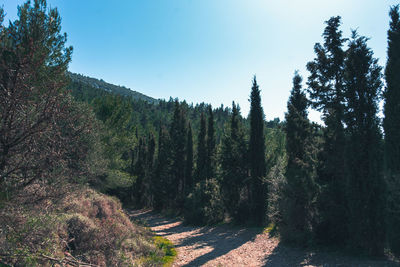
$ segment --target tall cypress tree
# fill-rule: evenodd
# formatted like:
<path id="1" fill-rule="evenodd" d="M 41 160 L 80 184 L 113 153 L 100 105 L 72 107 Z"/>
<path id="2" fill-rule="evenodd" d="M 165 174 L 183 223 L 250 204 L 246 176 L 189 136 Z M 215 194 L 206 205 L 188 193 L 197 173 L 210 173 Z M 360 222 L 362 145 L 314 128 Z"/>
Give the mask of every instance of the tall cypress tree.
<path id="1" fill-rule="evenodd" d="M 378 64 L 378 60 L 373 57 L 373 53 L 367 46 L 367 38 L 358 36 L 355 30 L 349 43 L 345 65 L 345 94 L 346 106 L 345 121 L 347 126 L 348 138 L 346 161 L 348 165 L 349 215 L 349 236 L 352 249 L 363 251 L 371 255 L 383 255 L 385 237 L 384 232 L 384 205 L 385 201 L 384 194 L 384 181 L 382 173 L 382 166 L 381 135 L 379 125 L 379 120 L 377 116 L 379 99 L 381 94 L 382 82 L 381 68 Z"/>
<path id="2" fill-rule="evenodd" d="M 207 175 L 207 168 L 206 170 L 207 162 L 207 154 L 206 135 L 207 137 L 206 120 L 204 114 L 205 113 L 201 113 L 200 124 L 200 130 L 198 136 L 197 154 L 196 177 L 196 183 L 205 180 Z"/>
<path id="3" fill-rule="evenodd" d="M 170 189 L 171 196 L 171 200 L 174 199 L 173 207 L 183 208 L 183 199 L 184 191 L 183 193 L 185 170 L 185 157 L 186 131 L 186 117 L 182 108 L 178 101 L 175 101 L 174 115 L 172 121 L 170 133 L 171 133 L 172 150 L 171 151 L 173 163 L 172 174 L 172 185 Z"/>
<path id="4" fill-rule="evenodd" d="M 135 140 L 136 145 L 134 145 L 134 147 L 130 149 L 130 155 L 129 173 L 130 177 L 134 182 L 131 187 L 130 190 L 130 200 L 131 204 L 135 201 L 137 193 L 136 195 L 136 162 L 138 158 L 139 148 L 139 144 L 137 144 L 141 141 L 139 140 L 137 128 L 136 127 L 135 134 Z"/>
<path id="5" fill-rule="evenodd" d="M 387 215 L 388 229 L 388 237 L 389 245 L 393 253 L 400 255 L 400 232 L 398 228 L 400 224 L 400 139 L 400 52 L 400 30 L 399 7 L 398 5 L 391 8 L 389 15 L 391 19 L 390 23 L 390 27 L 388 31 L 388 59 L 385 71 L 386 82 L 387 86 L 384 95 L 385 102 L 384 107 L 384 113 L 385 117 L 383 123 L 385 134 L 385 158 L 386 174 L 388 185 L 388 211 Z"/>
<path id="6" fill-rule="evenodd" d="M 263 181 L 266 171 L 264 124 L 264 115 L 261 103 L 260 90 L 254 75 L 250 99 L 250 111 L 249 115 L 250 119 L 250 132 L 249 153 L 251 182 L 250 183 L 250 195 L 251 215 L 253 222 L 259 225 L 263 225 L 266 209 L 266 191 L 264 187 L 265 185 Z"/>
<path id="7" fill-rule="evenodd" d="M 343 82 L 344 64 L 345 53 L 343 47 L 346 39 L 342 38 L 342 33 L 339 29 L 341 22 L 341 17 L 333 17 L 326 22 L 327 25 L 323 33 L 324 45 L 317 43 L 314 48 L 316 57 L 313 61 L 307 64 L 307 68 L 310 73 L 308 80 L 308 89 L 312 102 L 313 107 L 323 113 L 323 120 L 325 124 L 324 133 L 324 141 L 323 148 L 319 156 L 318 177 L 318 182 L 321 188 L 318 201 L 320 220 L 316 227 L 317 229 L 317 238 L 331 244 L 342 245 L 347 236 L 347 205 L 345 189 L 346 185 L 345 178 L 345 162 L 344 158 L 345 144 L 345 139 L 343 121 L 344 112 L 343 101 L 343 94 L 344 86 Z"/>
<path id="8" fill-rule="evenodd" d="M 136 161 L 135 166 L 135 171 L 134 172 L 136 176 L 136 180 L 134 186 L 135 197 L 136 203 L 137 205 L 142 206 L 145 204 L 144 201 L 145 181 L 146 171 L 146 166 L 147 146 L 146 139 L 142 137 L 139 140 L 138 152 Z"/>
<path id="9" fill-rule="evenodd" d="M 303 244 L 310 239 L 312 226 L 312 216 L 314 212 L 313 201 L 316 194 L 315 173 L 315 150 L 313 147 L 313 135 L 311 123 L 308 119 L 308 101 L 301 85 L 302 79 L 297 70 L 293 79 L 293 87 L 287 105 L 288 112 L 285 114 L 286 122 L 285 130 L 286 134 L 286 145 L 288 160 L 286 174 L 286 178 L 287 182 L 284 191 L 283 229 L 282 233 L 285 240 L 291 242 L 295 242 Z"/>
<path id="10" fill-rule="evenodd" d="M 242 191 L 245 187 L 245 180 L 247 177 L 248 170 L 247 166 L 246 157 L 247 147 L 243 128 L 240 122 L 240 107 L 233 102 L 232 105 L 232 111 L 231 120 L 226 132 L 227 133 L 223 138 L 221 151 L 219 159 L 221 167 L 221 186 L 222 194 L 225 206 L 230 215 L 236 222 L 243 222 L 245 217 L 247 220 L 247 214 L 241 214 L 240 208 L 241 194 Z"/>
<path id="11" fill-rule="evenodd" d="M 155 175 L 153 180 L 154 196 L 154 208 L 157 210 L 161 210 L 167 208 L 170 195 L 169 194 L 169 189 L 171 185 L 171 172 L 172 168 L 171 145 L 171 141 L 169 133 L 167 128 L 161 125 L 160 126 L 159 130 L 158 151 L 156 164 Z"/>
<path id="12" fill-rule="evenodd" d="M 193 143 L 192 128 L 190 122 L 188 125 L 187 137 L 186 140 L 187 141 L 186 146 L 185 171 L 185 189 L 184 191 L 186 196 L 189 192 L 191 192 L 193 188 Z"/>
<path id="13" fill-rule="evenodd" d="M 208 111 L 208 117 L 207 138 L 207 155 L 206 162 L 207 174 L 207 178 L 214 178 L 215 172 L 215 137 L 214 122 L 214 118 L 212 108 L 213 107 L 209 106 Z"/>
<path id="14" fill-rule="evenodd" d="M 154 177 L 154 163 L 155 153 L 156 143 L 155 139 L 154 134 L 150 133 L 148 137 L 148 143 L 146 159 L 146 192 L 145 190 L 146 198 L 146 205 L 150 207 L 151 206 L 153 206 L 154 200 L 154 190 L 153 186 L 154 182 L 153 183 Z"/>

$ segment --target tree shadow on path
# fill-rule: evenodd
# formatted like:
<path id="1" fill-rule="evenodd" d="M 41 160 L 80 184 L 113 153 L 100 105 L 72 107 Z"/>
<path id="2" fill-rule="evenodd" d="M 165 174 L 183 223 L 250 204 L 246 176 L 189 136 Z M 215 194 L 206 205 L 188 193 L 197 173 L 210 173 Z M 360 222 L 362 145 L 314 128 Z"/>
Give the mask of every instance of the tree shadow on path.
<path id="1" fill-rule="evenodd" d="M 282 245 L 281 242 L 273 251 L 271 254 L 267 255 L 264 267 L 277 266 L 287 267 L 298 266 L 313 266 L 334 267 L 338 266 L 342 267 L 353 266 L 361 267 L 374 266 L 385 267 L 400 266 L 400 263 L 389 259 L 373 260 L 364 258 L 352 257 L 339 252 L 334 252 L 314 251 Z"/>
<path id="2" fill-rule="evenodd" d="M 166 219 L 149 210 L 130 211 L 130 217 L 134 220 L 144 221 L 157 235 L 163 236 L 169 239 L 174 235 L 177 239 L 172 240 L 177 248 L 189 248 L 195 252 L 188 258 L 190 258 L 190 262 L 186 262 L 181 266 L 200 266 L 212 260 L 224 255 L 250 241 L 254 240 L 256 236 L 262 232 L 262 228 L 242 228 L 230 226 L 212 226 L 198 227 L 183 225 L 182 222 L 176 219 Z"/>

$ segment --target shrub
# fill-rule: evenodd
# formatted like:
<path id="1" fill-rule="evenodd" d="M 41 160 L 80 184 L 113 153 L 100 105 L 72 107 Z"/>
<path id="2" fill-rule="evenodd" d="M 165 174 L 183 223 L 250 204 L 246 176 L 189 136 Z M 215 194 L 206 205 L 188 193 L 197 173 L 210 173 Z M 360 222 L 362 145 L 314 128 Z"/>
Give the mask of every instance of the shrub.
<path id="1" fill-rule="evenodd" d="M 208 225 L 218 223 L 224 219 L 224 207 L 223 202 L 221 196 L 219 185 L 215 179 L 209 179 L 209 180 L 198 182 L 194 188 L 192 193 L 190 193 L 185 204 L 185 208 L 184 217 L 186 222 L 192 224 Z"/>
<path id="2" fill-rule="evenodd" d="M 49 265 L 55 261 L 49 261 L 49 257 L 56 259 L 59 263 L 64 262 L 71 255 L 79 261 L 105 266 L 129 266 L 136 265 L 153 266 L 161 262 L 165 253 L 161 247 L 157 246 L 152 238 L 153 234 L 145 228 L 132 224 L 123 211 L 119 201 L 90 189 L 84 189 L 76 187 L 74 192 L 66 196 L 58 203 L 42 203 L 28 209 L 18 208 L 14 205 L 8 204 L 0 211 L 0 254 L 5 255 L 4 262 L 13 265 Z M 41 208 L 45 205 L 54 208 L 47 211 Z"/>
<path id="3" fill-rule="evenodd" d="M 268 202 L 267 217 L 269 222 L 275 225 L 280 225 L 282 222 L 283 197 L 283 192 L 287 182 L 285 177 L 286 165 L 287 163 L 285 157 L 281 157 L 277 159 L 277 163 L 273 166 L 268 174 L 267 178 L 269 191 L 268 198 Z"/>

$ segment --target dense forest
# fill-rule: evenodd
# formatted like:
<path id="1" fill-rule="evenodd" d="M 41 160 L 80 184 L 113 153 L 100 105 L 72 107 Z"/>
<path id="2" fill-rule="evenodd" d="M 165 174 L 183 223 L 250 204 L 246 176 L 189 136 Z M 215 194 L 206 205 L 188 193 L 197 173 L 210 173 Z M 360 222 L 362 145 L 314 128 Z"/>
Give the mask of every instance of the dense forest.
<path id="1" fill-rule="evenodd" d="M 66 251 L 82 261 L 113 265 L 147 259 L 149 266 L 164 256 L 161 251 L 149 241 L 149 233 L 139 231 L 119 212 L 123 207 L 136 208 L 147 207 L 172 216 L 181 216 L 187 224 L 212 225 L 222 222 L 248 226 L 272 227 L 284 242 L 300 246 L 322 246 L 340 248 L 358 255 L 381 256 L 388 252 L 400 256 L 400 61 L 400 31 L 399 6 L 391 7 L 386 68 L 379 66 L 367 38 L 354 31 L 348 36 L 342 36 L 340 16 L 333 17 L 326 21 L 322 42 L 314 45 L 315 57 L 305 64 L 309 73 L 305 82 L 298 71 L 294 72 L 293 83 L 284 120 L 267 121 L 261 104 L 260 87 L 255 76 L 249 85 L 250 109 L 248 117 L 242 116 L 239 105 L 233 102 L 231 107 L 214 107 L 204 103 L 194 105 L 178 99 L 160 100 L 99 80 L 68 72 L 68 64 L 71 59 L 72 47 L 66 47 L 66 35 L 61 35 L 61 21 L 56 9 L 47 9 L 45 0 L 35 0 L 33 4 L 28 2 L 19 8 L 19 19 L 4 27 L 4 9 L 0 13 L 0 228 L 0 262 L 11 264 L 43 264 Z M 311 108 L 321 113 L 322 125 L 310 121 L 307 114 Z M 49 223 L 57 226 L 52 238 L 46 238 Z M 378 116 L 380 103 L 383 103 L 383 118 Z M 96 228 L 106 229 L 109 234 L 97 232 Z M 90 221 L 90 212 L 97 218 Z"/>

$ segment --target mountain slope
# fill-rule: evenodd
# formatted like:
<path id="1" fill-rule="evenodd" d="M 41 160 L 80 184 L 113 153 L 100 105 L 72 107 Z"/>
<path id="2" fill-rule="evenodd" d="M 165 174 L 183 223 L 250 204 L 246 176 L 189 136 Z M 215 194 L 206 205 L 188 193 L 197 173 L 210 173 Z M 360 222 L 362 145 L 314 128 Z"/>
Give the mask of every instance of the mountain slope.
<path id="1" fill-rule="evenodd" d="M 157 103 L 160 101 L 159 100 L 148 96 L 136 91 L 130 89 L 123 86 L 119 86 L 108 83 L 101 79 L 99 80 L 95 78 L 89 77 L 79 74 L 68 72 L 69 77 L 70 77 L 72 82 L 83 83 L 92 86 L 92 87 L 104 90 L 104 91 L 119 95 L 131 97 L 136 100 L 144 100 L 150 103 Z"/>

